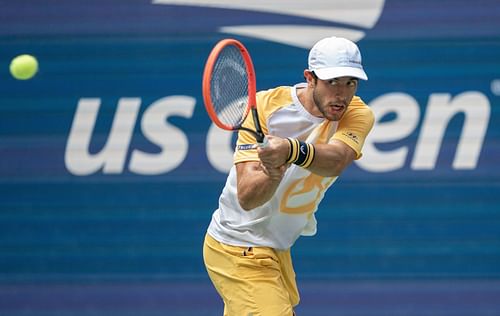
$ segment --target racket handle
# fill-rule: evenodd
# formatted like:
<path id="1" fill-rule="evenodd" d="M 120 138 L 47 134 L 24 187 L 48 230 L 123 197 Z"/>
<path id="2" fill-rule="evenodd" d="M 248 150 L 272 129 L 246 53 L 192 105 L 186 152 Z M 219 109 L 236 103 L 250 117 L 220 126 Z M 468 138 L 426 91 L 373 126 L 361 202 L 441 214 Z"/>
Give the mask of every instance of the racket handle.
<path id="1" fill-rule="evenodd" d="M 257 142 L 257 144 L 260 148 L 264 148 L 268 146 L 268 141 L 267 137 L 264 136 L 262 142 Z"/>

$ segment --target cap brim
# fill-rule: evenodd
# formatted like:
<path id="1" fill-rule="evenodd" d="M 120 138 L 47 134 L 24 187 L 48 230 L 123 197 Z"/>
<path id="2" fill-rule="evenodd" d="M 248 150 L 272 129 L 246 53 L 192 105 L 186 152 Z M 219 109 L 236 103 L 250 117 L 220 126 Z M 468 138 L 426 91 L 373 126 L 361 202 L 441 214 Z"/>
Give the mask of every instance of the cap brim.
<path id="1" fill-rule="evenodd" d="M 325 68 L 313 70 L 319 79 L 323 80 L 327 80 L 342 77 L 352 77 L 364 80 L 368 80 L 367 76 L 363 69 L 359 68 L 349 67 L 334 67 L 330 68 Z"/>

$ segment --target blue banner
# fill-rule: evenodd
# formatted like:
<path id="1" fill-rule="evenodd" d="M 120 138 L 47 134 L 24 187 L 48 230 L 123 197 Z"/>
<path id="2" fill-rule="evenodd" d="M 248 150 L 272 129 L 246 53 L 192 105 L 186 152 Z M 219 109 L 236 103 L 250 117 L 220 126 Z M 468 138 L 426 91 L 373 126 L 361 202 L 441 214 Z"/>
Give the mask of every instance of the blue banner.
<path id="1" fill-rule="evenodd" d="M 260 2 L 215 0 L 154 0 L 66 1 L 17 1 L 0 4 L 0 262 L 0 290 L 12 299 L 1 308 L 19 316 L 22 310 L 51 312 L 50 301 L 62 293 L 70 298 L 102 290 L 106 298 L 135 299 L 140 315 L 151 315 L 170 306 L 180 315 L 199 315 L 200 308 L 187 309 L 188 302 L 148 306 L 136 284 L 145 284 L 160 302 L 161 292 L 184 286 L 212 299 L 206 315 L 223 313 L 203 267 L 201 248 L 205 231 L 230 167 L 235 139 L 233 134 L 214 127 L 206 114 L 201 93 L 201 78 L 207 55 L 218 40 L 229 37 L 240 39 L 250 51 L 256 69 L 258 90 L 302 82 L 309 48 L 319 39 L 333 35 L 347 37 L 359 44 L 369 81 L 360 83 L 358 94 L 373 110 L 377 121 L 364 147 L 363 158 L 351 165 L 328 192 L 318 211 L 318 235 L 299 239 L 293 251 L 299 283 L 305 283 L 303 297 L 321 300 L 316 310 L 304 302 L 304 315 L 328 315 L 329 295 L 340 295 L 338 288 L 349 286 L 358 298 L 370 300 L 359 280 L 398 293 L 398 285 L 410 290 L 398 307 L 423 315 L 420 309 L 405 309 L 413 297 L 432 314 L 454 311 L 450 305 L 434 305 L 421 294 L 437 287 L 445 297 L 468 297 L 467 286 L 475 287 L 484 299 L 469 306 L 484 306 L 473 315 L 485 315 L 500 308 L 490 294 L 500 295 L 500 168 L 495 164 L 500 156 L 500 7 L 495 0 L 476 1 L 356 1 Z M 30 80 L 17 80 L 9 74 L 9 62 L 20 53 L 37 57 L 40 71 Z M 339 300 L 336 306 L 347 315 L 366 315 L 359 305 Z M 33 289 L 38 283 L 51 289 L 50 299 L 42 300 Z M 79 284 L 74 296 L 53 284 Z M 108 286 L 130 281 L 130 292 L 120 292 Z M 312 293 L 326 286 L 330 294 L 316 296 Z M 60 310 L 79 310 L 80 303 L 70 304 Z M 95 310 L 104 310 L 107 305 L 94 299 Z M 28 307 L 16 301 L 30 296 Z M 112 303 L 109 308 L 119 315 L 121 311 Z M 390 309 L 389 304 L 380 309 L 380 316 Z"/>

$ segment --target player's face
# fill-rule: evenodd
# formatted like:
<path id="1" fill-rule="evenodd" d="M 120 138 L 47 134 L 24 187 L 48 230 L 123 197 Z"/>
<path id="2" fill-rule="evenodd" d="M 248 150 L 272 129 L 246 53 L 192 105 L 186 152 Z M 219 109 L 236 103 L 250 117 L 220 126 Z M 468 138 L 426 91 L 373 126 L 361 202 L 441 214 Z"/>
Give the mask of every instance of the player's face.
<path id="1" fill-rule="evenodd" d="M 356 92 L 358 84 L 358 80 L 356 78 L 348 77 L 340 77 L 329 80 L 323 80 L 317 79 L 313 89 L 313 100 L 317 108 L 325 118 L 331 121 L 337 121 L 341 119 Z"/>

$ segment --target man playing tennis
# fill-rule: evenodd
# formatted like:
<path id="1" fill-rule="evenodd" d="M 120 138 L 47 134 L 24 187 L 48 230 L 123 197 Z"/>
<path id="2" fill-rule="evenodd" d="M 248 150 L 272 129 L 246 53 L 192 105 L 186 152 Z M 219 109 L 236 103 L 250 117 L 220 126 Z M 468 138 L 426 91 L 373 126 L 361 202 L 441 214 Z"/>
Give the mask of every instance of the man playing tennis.
<path id="1" fill-rule="evenodd" d="M 300 301 L 290 254 L 290 248 L 300 235 L 310 236 L 316 234 L 316 220 L 314 214 L 326 191 L 352 161 L 361 157 L 361 149 L 374 121 L 373 112 L 356 94 L 359 79 L 367 80 L 361 61 L 361 55 L 356 44 L 344 38 L 330 37 L 318 41 L 309 52 L 309 68 L 303 71 L 306 82 L 290 87 L 283 86 L 257 93 L 257 107 L 262 127 L 269 144 L 263 147 L 251 146 L 255 141 L 254 136 L 244 131 L 239 132 L 233 165 L 219 200 L 219 207 L 214 213 L 205 239 L 203 254 L 208 274 L 225 303 L 224 316 L 290 316 L 294 314 L 293 308 Z M 251 128 L 254 124 L 250 114 L 243 125 Z"/>

